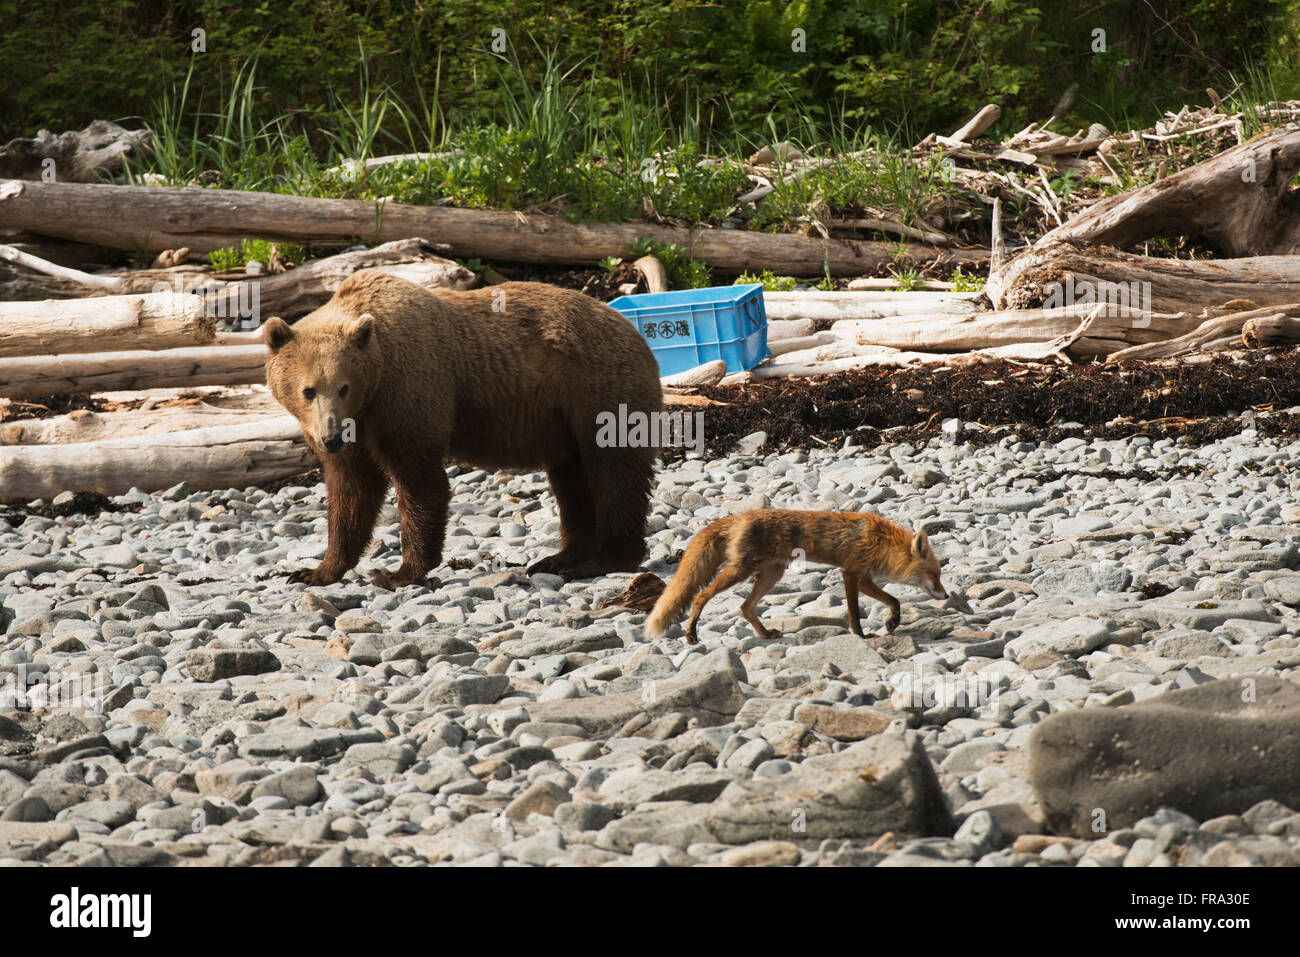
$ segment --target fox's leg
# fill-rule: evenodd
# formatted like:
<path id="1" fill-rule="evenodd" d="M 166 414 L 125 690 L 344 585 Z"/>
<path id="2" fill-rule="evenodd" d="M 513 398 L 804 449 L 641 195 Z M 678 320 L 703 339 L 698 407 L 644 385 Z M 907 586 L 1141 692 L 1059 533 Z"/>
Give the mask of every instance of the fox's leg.
<path id="1" fill-rule="evenodd" d="M 784 564 L 764 565 L 755 576 L 753 588 L 741 607 L 742 616 L 751 624 L 757 635 L 765 639 L 774 639 L 780 637 L 780 632 L 764 627 L 756 611 L 758 602 L 768 593 L 780 579 L 785 569 Z"/>
<path id="2" fill-rule="evenodd" d="M 886 630 L 892 633 L 899 624 L 901 615 L 901 607 L 898 600 L 874 583 L 868 574 L 864 573 L 859 578 L 858 584 L 862 591 L 870 597 L 886 605 L 889 609 L 889 614 L 885 623 Z"/>
<path id="3" fill-rule="evenodd" d="M 699 593 L 694 600 L 691 614 L 685 629 L 685 639 L 688 644 L 696 644 L 698 640 L 696 633 L 696 623 L 705 605 L 718 593 L 734 586 L 748 576 L 748 571 L 733 563 L 729 563 L 722 568 L 712 583 Z"/>
<path id="4" fill-rule="evenodd" d="M 860 616 L 859 595 L 857 582 L 858 578 L 857 574 L 845 569 L 844 574 L 844 582 L 847 612 L 851 632 L 859 637 L 865 637 L 860 624 Z"/>

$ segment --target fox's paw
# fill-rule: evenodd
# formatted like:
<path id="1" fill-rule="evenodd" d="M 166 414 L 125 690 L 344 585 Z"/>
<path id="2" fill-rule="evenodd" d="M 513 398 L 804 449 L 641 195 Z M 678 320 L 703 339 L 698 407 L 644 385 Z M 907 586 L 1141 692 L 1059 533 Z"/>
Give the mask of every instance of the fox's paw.
<path id="1" fill-rule="evenodd" d="M 763 628 L 759 633 L 759 637 L 765 640 L 774 640 L 782 638 L 782 634 L 779 630 L 768 628 Z"/>
<path id="2" fill-rule="evenodd" d="M 885 628 L 888 633 L 894 633 L 900 622 L 900 618 L 896 616 L 890 616 L 885 622 Z"/>

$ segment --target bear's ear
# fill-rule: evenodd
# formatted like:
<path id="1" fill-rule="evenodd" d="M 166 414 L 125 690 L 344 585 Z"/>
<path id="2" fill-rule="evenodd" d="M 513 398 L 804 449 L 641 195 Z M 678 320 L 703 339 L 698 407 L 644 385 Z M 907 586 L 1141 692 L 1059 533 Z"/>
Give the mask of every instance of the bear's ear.
<path id="1" fill-rule="evenodd" d="M 362 314 L 350 323 L 346 328 L 345 334 L 349 342 L 358 349 L 364 349 L 369 342 L 373 332 L 374 324 L 374 316 L 368 312 Z"/>
<path id="2" fill-rule="evenodd" d="M 263 325 L 263 340 L 273 353 L 277 353 L 289 342 L 295 337 L 291 327 L 281 317 L 272 317 Z"/>

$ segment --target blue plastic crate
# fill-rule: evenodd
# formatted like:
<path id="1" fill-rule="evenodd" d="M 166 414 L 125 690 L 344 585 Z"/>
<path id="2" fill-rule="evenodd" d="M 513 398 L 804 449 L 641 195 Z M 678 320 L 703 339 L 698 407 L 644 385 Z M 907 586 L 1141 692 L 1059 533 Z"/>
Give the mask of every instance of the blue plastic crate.
<path id="1" fill-rule="evenodd" d="M 761 283 L 623 296 L 608 304 L 624 314 L 637 328 L 650 346 L 663 376 L 678 373 L 717 359 L 725 360 L 729 372 L 745 371 L 753 368 L 767 356 L 767 323 Z"/>

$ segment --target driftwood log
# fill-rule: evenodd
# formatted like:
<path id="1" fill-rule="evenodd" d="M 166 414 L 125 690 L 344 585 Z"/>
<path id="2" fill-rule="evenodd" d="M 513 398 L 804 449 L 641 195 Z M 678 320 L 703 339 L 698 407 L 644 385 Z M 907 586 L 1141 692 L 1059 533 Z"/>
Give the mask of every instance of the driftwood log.
<path id="1" fill-rule="evenodd" d="M 888 316 L 957 314 L 969 313 L 977 301 L 983 298 L 983 293 L 931 292 L 814 292 L 763 292 L 764 306 L 769 320 L 809 319 L 816 320 L 870 319 Z"/>
<path id="2" fill-rule="evenodd" d="M 1289 303 L 1300 299 L 1300 255 L 1275 255 L 1233 259 L 1200 260 L 1168 259 L 1135 255 L 1104 247 L 1094 248 L 1058 243 L 1034 247 L 1014 259 L 986 287 L 990 298 L 999 309 L 1126 299 L 1129 305 L 1164 313 L 1186 311 L 1195 313 L 1234 299 L 1247 299 L 1259 305 Z"/>
<path id="3" fill-rule="evenodd" d="M 456 255 L 534 263 L 593 264 L 610 255 L 630 257 L 638 237 L 679 245 L 695 258 L 729 271 L 759 270 L 780 262 L 782 271 L 792 275 L 859 275 L 895 262 L 896 244 L 705 228 L 686 230 L 644 223 L 578 224 L 548 214 L 411 206 L 392 202 L 310 198 L 255 192 L 48 183 L 0 180 L 0 231 L 18 231 L 99 244 L 118 249 L 158 251 L 183 245 L 204 253 L 253 236 L 302 242 L 347 241 L 383 242 L 426 235 L 450 246 Z M 913 260 L 957 265 L 987 260 L 988 250 L 958 250 L 916 244 L 907 250 Z"/>
<path id="4" fill-rule="evenodd" d="M 200 402 L 192 405 L 145 410 L 139 409 L 117 412 L 98 412 L 87 409 L 78 409 L 66 414 L 47 418 L 19 419 L 0 423 L 0 445 L 9 446 L 20 445 L 25 446 L 82 443 L 109 439 L 259 422 L 266 419 L 285 415 L 281 411 L 261 409 L 223 408 Z"/>
<path id="5" fill-rule="evenodd" d="M 665 390 L 691 388 L 713 385 L 720 381 L 727 373 L 727 366 L 724 360 L 719 359 L 708 362 L 684 371 L 660 378 L 661 384 Z"/>
<path id="6" fill-rule="evenodd" d="M 471 289 L 478 281 L 473 271 L 438 254 L 447 249 L 420 238 L 411 238 L 313 260 L 280 274 L 252 276 L 241 273 L 214 274 L 208 267 L 187 264 L 166 268 L 135 270 L 118 274 L 91 274 L 61 267 L 30 255 L 12 256 L 0 245 L 0 256 L 26 268 L 9 270 L 8 278 L 0 272 L 0 298 L 15 301 L 68 298 L 172 290 L 178 292 L 200 291 L 211 315 L 220 318 L 238 317 L 252 303 L 251 284 L 256 285 L 258 313 L 277 316 L 293 321 L 325 303 L 346 277 L 361 269 L 377 268 L 431 289 Z"/>
<path id="7" fill-rule="evenodd" d="M 204 314 L 203 303 L 198 297 L 168 292 L 36 302 L 0 302 L 0 358 L 23 356 L 50 356 L 66 353 L 109 352 L 146 349 L 165 349 L 202 345 L 215 339 L 216 318 Z"/>
<path id="8" fill-rule="evenodd" d="M 1084 318 L 1097 313 L 1086 333 L 1072 340 L 1070 351 L 1076 357 L 1104 356 L 1140 343 L 1154 343 L 1184 334 L 1195 328 L 1201 321 L 1187 313 L 1136 315 L 1116 307 L 1082 304 L 1051 309 L 1010 310 L 954 316 L 915 316 L 873 320 L 843 320 L 830 327 L 841 343 L 940 353 L 966 352 L 1046 342 L 1073 332 Z"/>
<path id="9" fill-rule="evenodd" d="M 1249 347 L 1258 347 L 1288 345 L 1300 343 L 1300 319 L 1293 316 L 1277 315 L 1266 317 L 1247 320 L 1243 325 L 1241 335 L 1243 343 Z"/>
<path id="10" fill-rule="evenodd" d="M 1184 236 L 1206 240 L 1227 256 L 1233 257 L 1300 254 L 1300 208 L 1292 182 L 1300 168 L 1300 126 L 1294 123 L 1252 138 L 1213 157 L 1149 185 L 1102 200 L 1045 235 L 1037 245 L 1043 246 L 1058 242 L 1126 247 L 1151 238 Z"/>
<path id="11" fill-rule="evenodd" d="M 96 120 L 80 131 L 71 131 L 56 135 L 46 130 L 41 130 L 36 138 L 13 139 L 0 148 L 0 179 L 40 179 L 47 168 L 51 169 L 57 180 L 65 182 L 87 182 L 102 178 L 104 173 L 121 171 L 125 156 L 138 154 L 141 148 L 149 143 L 152 135 L 148 130 L 131 131 L 111 122 Z M 47 161 L 53 161 L 52 168 Z"/>
<path id="12" fill-rule="evenodd" d="M 63 490 L 89 491 L 118 496 L 134 486 L 148 491 L 166 488 L 183 480 L 197 489 L 241 488 L 291 476 L 311 468 L 316 460 L 303 440 L 299 426 L 292 417 L 282 415 L 248 424 L 229 425 L 62 445 L 0 446 L 0 501 L 22 501 L 48 496 Z"/>
<path id="13" fill-rule="evenodd" d="M 265 380 L 266 347 L 261 345 L 237 345 L 83 354 L 71 354 L 0 359 L 0 397 L 19 398 L 91 393 L 106 391 L 258 383 Z"/>
<path id="14" fill-rule="evenodd" d="M 1130 359 L 1151 359 L 1175 357 L 1192 353 L 1242 347 L 1244 326 L 1249 321 L 1269 320 L 1267 328 L 1278 328 L 1282 319 L 1300 317 L 1300 302 L 1232 312 L 1226 315 L 1209 318 L 1182 336 L 1135 346 L 1114 353 L 1108 357 L 1107 362 L 1118 362 Z"/>
<path id="15" fill-rule="evenodd" d="M 633 264 L 644 280 L 648 293 L 657 293 L 669 291 L 669 284 L 665 267 L 659 259 L 651 254 L 638 258 Z"/>

